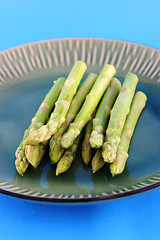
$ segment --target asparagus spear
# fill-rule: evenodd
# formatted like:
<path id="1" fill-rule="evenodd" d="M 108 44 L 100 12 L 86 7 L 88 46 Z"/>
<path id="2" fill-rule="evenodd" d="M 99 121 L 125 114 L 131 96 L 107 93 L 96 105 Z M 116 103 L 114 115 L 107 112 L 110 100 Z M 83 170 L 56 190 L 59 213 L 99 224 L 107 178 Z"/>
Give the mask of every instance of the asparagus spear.
<path id="1" fill-rule="evenodd" d="M 98 147 L 102 146 L 104 136 L 103 136 L 110 113 L 112 107 L 119 92 L 121 87 L 121 83 L 115 78 L 113 78 L 106 92 L 98 109 L 97 112 L 95 119 L 95 124 L 92 133 L 89 141 L 93 143 L 92 146 Z M 95 154 L 92 160 L 92 170 L 94 174 L 96 172 L 103 167 L 105 163 L 102 156 L 102 149 L 98 149 Z M 102 140 L 97 143 L 96 140 L 98 139 Z M 105 108 L 105 112 L 104 110 Z"/>
<path id="2" fill-rule="evenodd" d="M 81 135 L 79 135 L 74 142 L 72 146 L 65 151 L 64 154 L 60 160 L 57 165 L 56 171 L 56 175 L 60 175 L 59 174 L 67 171 L 70 167 L 76 155 L 76 153 L 80 139 L 81 139 Z"/>
<path id="3" fill-rule="evenodd" d="M 32 133 L 27 138 L 24 142 L 24 145 L 35 145 L 41 142 L 44 142 L 50 139 L 51 137 L 57 130 L 65 120 L 66 115 L 70 106 L 70 104 L 75 93 L 77 89 L 81 79 L 86 69 L 86 65 L 85 63 L 81 61 L 77 61 L 74 65 L 63 87 L 59 97 L 56 103 L 55 109 L 51 115 L 50 120 L 46 125 L 44 125 L 37 130 L 33 130 Z"/>
<path id="4" fill-rule="evenodd" d="M 63 135 L 61 142 L 62 147 L 65 148 L 69 148 L 73 143 L 76 138 L 80 133 L 83 128 L 86 124 L 91 118 L 93 112 L 97 106 L 106 88 L 109 84 L 111 80 L 116 72 L 116 70 L 114 66 L 110 65 L 105 65 L 107 66 L 104 66 L 97 79 L 92 88 L 90 92 L 87 96 L 85 101 L 81 109 L 77 115 L 73 123 L 70 124 L 69 127 L 68 131 Z"/>
<path id="5" fill-rule="evenodd" d="M 102 156 L 102 149 L 98 149 L 95 154 L 92 160 L 92 172 L 94 173 L 101 169 L 104 165 L 105 163 Z"/>
<path id="6" fill-rule="evenodd" d="M 89 121 L 88 122 L 85 127 L 85 130 L 84 139 L 82 143 L 82 159 L 85 165 L 88 165 L 91 160 L 92 156 L 92 150 L 89 140 L 92 129 L 93 121 L 93 119 L 92 119 Z"/>
<path id="7" fill-rule="evenodd" d="M 97 149 L 103 146 L 104 134 L 106 127 L 107 122 L 110 112 L 111 109 L 120 90 L 121 86 L 121 84 L 119 80 L 115 78 L 113 78 L 101 102 L 99 106 L 95 117 L 93 120 L 93 127 L 92 132 L 90 138 L 90 143 L 92 148 L 96 148 Z"/>
<path id="8" fill-rule="evenodd" d="M 86 96 L 92 87 L 97 77 L 98 76 L 94 73 L 90 73 L 78 91 L 73 99 L 70 107 L 66 117 L 66 121 L 64 122 L 58 130 L 52 137 L 50 140 L 49 145 L 49 153 L 51 161 L 51 163 L 55 163 L 58 162 L 62 155 L 64 151 L 64 148 L 62 148 L 61 143 L 61 139 L 63 135 L 66 131 L 70 123 L 72 122 L 83 103 L 85 99 Z"/>
<path id="9" fill-rule="evenodd" d="M 24 140 L 29 136 L 31 129 L 37 129 L 46 122 L 53 107 L 58 97 L 63 85 L 65 81 L 65 78 L 59 78 L 55 83 L 48 93 L 45 97 L 37 112 L 32 120 L 31 124 L 30 125 L 26 131 L 25 131 L 23 139 L 20 144 L 16 151 L 15 155 L 16 157 L 15 164 L 16 168 L 20 175 L 24 176 L 23 175 L 27 169 L 29 163 L 25 154 L 24 145 Z"/>
<path id="10" fill-rule="evenodd" d="M 114 105 L 111 112 L 111 115 L 108 127 L 106 131 L 106 139 L 103 145 L 102 155 L 104 159 L 105 162 L 109 162 L 110 163 L 114 161 L 116 156 L 117 150 L 118 145 L 120 141 L 120 138 L 126 118 L 126 117 L 129 112 L 131 101 L 132 101 L 136 86 L 138 82 L 138 77 L 134 74 L 130 72 L 126 74 L 123 85 Z"/>
<path id="11" fill-rule="evenodd" d="M 129 113 L 126 120 L 122 133 L 120 142 L 118 146 L 117 155 L 115 161 L 111 164 L 110 165 L 110 169 L 112 176 L 117 175 L 122 173 L 125 167 L 126 162 L 129 155 L 128 156 L 128 151 L 130 143 L 136 124 L 141 113 L 146 104 L 147 99 L 146 95 L 142 92 L 138 91 L 135 96 Z"/>

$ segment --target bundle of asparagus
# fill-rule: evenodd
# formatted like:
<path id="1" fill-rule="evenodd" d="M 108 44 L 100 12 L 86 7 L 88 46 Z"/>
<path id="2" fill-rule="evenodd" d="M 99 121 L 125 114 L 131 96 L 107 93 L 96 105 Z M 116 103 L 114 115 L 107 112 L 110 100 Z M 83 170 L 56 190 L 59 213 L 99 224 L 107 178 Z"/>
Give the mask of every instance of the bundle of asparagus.
<path id="1" fill-rule="evenodd" d="M 49 145 L 49 151 L 51 162 L 52 163 L 57 163 L 63 154 L 64 150 L 61 145 L 61 140 L 63 135 L 66 131 L 67 130 L 69 125 L 74 119 L 77 113 L 80 109 L 84 101 L 87 94 L 88 94 L 92 87 L 97 77 L 97 74 L 91 73 L 90 73 L 78 91 L 73 99 L 70 107 L 66 117 L 66 120 L 52 137 L 50 140 Z"/>
<path id="2" fill-rule="evenodd" d="M 38 130 L 33 129 L 33 130 L 25 140 L 23 145 L 35 145 L 50 139 L 53 134 L 57 131 L 60 126 L 64 123 L 66 115 L 70 106 L 72 99 L 75 94 L 81 79 L 83 75 L 86 70 L 86 65 L 85 63 L 81 61 L 77 61 L 73 67 L 67 79 L 66 80 L 59 97 L 55 105 L 55 108 L 51 115 L 49 122 L 45 125 L 41 126 Z"/>
<path id="3" fill-rule="evenodd" d="M 25 131 L 23 139 L 20 144 L 16 151 L 15 156 L 16 154 L 16 160 L 15 162 L 16 168 L 20 175 L 24 176 L 23 175 L 27 169 L 29 164 L 29 159 L 26 155 L 24 144 L 24 142 L 25 140 L 34 129 L 37 129 L 44 124 L 47 120 L 52 109 L 54 105 L 57 100 L 63 85 L 65 81 L 65 78 L 59 78 L 54 84 L 50 91 L 49 92 L 44 99 L 38 110 L 36 114 L 32 120 L 30 125 L 28 129 Z M 36 150 L 33 150 L 33 155 L 32 159 L 36 159 L 40 157 L 38 156 L 41 155 L 40 152 L 43 152 L 44 146 L 42 145 L 41 149 L 37 151 L 39 154 L 35 154 Z"/>
<path id="4" fill-rule="evenodd" d="M 74 120 L 74 122 L 69 125 L 69 129 L 68 130 L 63 136 L 61 142 L 62 147 L 67 148 L 69 148 L 74 142 L 76 138 L 81 132 L 83 128 L 91 118 L 91 117 L 99 102 L 106 88 L 109 84 L 116 72 L 116 70 L 114 66 L 110 65 L 105 65 L 107 66 L 104 66 L 97 79 L 90 92 L 87 96 L 85 101 L 82 107 L 77 115 Z"/>
<path id="5" fill-rule="evenodd" d="M 93 174 L 104 166 L 106 162 L 110 163 L 110 169 L 112 176 L 122 173 L 124 169 L 127 160 L 130 141 L 140 114 L 145 106 L 147 98 L 145 94 L 141 92 L 134 93 L 138 82 L 137 76 L 132 73 L 127 73 L 122 86 L 118 79 L 113 78 L 116 73 L 115 67 L 109 64 L 103 67 L 98 76 L 94 73 L 90 73 L 77 92 L 77 89 L 86 69 L 86 64 L 81 61 L 77 61 L 73 67 L 67 79 L 59 78 L 46 96 L 32 121 L 31 125 L 25 132 L 24 137 L 16 152 L 16 160 L 15 162 L 16 168 L 20 175 L 23 175 L 27 169 L 29 163 L 36 169 L 41 161 L 49 143 L 49 154 L 52 164 L 57 164 L 56 176 L 68 170 L 76 156 L 77 148 L 82 138 L 82 158 L 85 165 L 87 165 L 91 162 Z M 93 149 L 97 150 L 92 160 Z"/>

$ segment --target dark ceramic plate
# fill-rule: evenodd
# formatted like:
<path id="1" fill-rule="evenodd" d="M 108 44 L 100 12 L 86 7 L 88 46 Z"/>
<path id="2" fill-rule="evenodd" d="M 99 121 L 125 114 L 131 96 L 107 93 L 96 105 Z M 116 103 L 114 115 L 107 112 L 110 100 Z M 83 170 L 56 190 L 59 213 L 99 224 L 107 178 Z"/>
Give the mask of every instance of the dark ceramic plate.
<path id="1" fill-rule="evenodd" d="M 0 146 L 0 191 L 6 194 L 27 199 L 50 202 L 82 202 L 97 201 L 116 198 L 145 191 L 160 185 L 160 119 L 160 51 L 156 49 L 133 43 L 114 40 L 85 38 L 76 38 L 74 39 L 68 39 L 52 40 L 34 43 L 21 46 L 4 51 L 0 53 Z M 83 167 L 81 156 L 81 149 L 77 154 L 76 158 L 68 172 L 57 177 L 55 175 L 55 167 L 50 165 L 49 158 L 47 153 L 36 171 L 30 167 L 23 177 L 19 176 L 15 168 L 14 162 L 15 158 L 14 153 L 22 138 L 24 130 L 27 128 L 39 105 L 55 79 L 60 76 L 67 76 L 75 61 L 80 59 L 86 62 L 88 66 L 86 74 L 92 71 L 98 73 L 101 69 L 103 65 L 109 63 L 115 65 L 117 72 L 116 76 L 122 81 L 125 74 L 129 71 L 136 73 L 139 78 L 139 83 L 137 89 L 145 92 L 148 97 L 147 105 L 139 121 L 133 138 L 131 144 L 128 162 L 124 173 L 119 176 L 112 178 L 107 165 L 101 170 L 93 175 L 90 168 Z"/>

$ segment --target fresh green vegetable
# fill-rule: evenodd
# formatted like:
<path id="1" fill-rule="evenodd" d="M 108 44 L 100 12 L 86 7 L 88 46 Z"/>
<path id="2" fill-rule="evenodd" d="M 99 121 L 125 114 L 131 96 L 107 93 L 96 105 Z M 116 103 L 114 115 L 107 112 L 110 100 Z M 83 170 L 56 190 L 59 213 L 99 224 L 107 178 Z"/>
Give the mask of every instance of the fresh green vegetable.
<path id="1" fill-rule="evenodd" d="M 113 78 L 105 94 L 102 99 L 97 111 L 95 118 L 93 120 L 93 127 L 92 132 L 90 138 L 90 143 L 92 148 L 96 148 L 97 149 L 101 147 L 102 147 L 103 143 L 105 130 L 106 128 L 107 122 L 110 112 L 111 109 L 120 90 L 121 86 L 121 84 L 119 80 L 115 78 Z"/>
<path id="2" fill-rule="evenodd" d="M 146 104 L 147 99 L 146 95 L 142 92 L 138 91 L 135 96 L 129 113 L 126 120 L 122 133 L 120 142 L 118 146 L 117 155 L 115 161 L 111 164 L 110 165 L 110 169 L 112 176 L 117 175 L 122 173 L 125 167 L 125 165 L 129 155 L 128 156 L 128 151 L 130 143 L 135 127 L 140 115 Z"/>
<path id="3" fill-rule="evenodd" d="M 102 156 L 102 149 L 98 149 L 95 154 L 92 160 L 92 164 L 91 162 L 92 166 L 92 172 L 94 173 L 101 169 L 103 167 L 105 163 Z"/>
<path id="4" fill-rule="evenodd" d="M 104 159 L 105 162 L 109 162 L 110 163 L 114 161 L 116 156 L 118 144 L 119 144 L 121 135 L 125 122 L 128 112 L 129 114 L 130 107 L 135 91 L 136 86 L 138 82 L 138 78 L 135 74 L 128 72 L 130 73 L 127 73 L 124 80 L 123 85 L 114 105 L 112 109 L 109 123 L 108 127 L 106 131 L 106 138 L 103 146 L 102 155 Z"/>
<path id="5" fill-rule="evenodd" d="M 81 61 L 77 61 L 74 65 L 69 75 L 66 80 L 59 97 L 56 103 L 55 108 L 52 114 L 51 115 L 49 122 L 45 125 L 41 126 L 38 130 L 33 129 L 32 133 L 25 139 L 24 144 L 25 145 L 35 145 L 41 142 L 44 142 L 50 139 L 51 137 L 65 121 L 65 118 L 69 109 L 72 99 L 75 94 L 81 79 L 86 69 L 86 65 L 85 63 Z"/>
<path id="6" fill-rule="evenodd" d="M 25 131 L 23 139 L 20 144 L 16 151 L 15 155 L 16 157 L 15 164 L 16 168 L 20 175 L 24 176 L 23 175 L 27 169 L 29 164 L 29 162 L 25 154 L 24 143 L 25 140 L 33 130 L 34 128 L 35 130 L 37 129 L 45 123 L 46 123 L 47 120 L 51 111 L 52 111 L 54 105 L 57 100 L 63 85 L 64 85 L 65 79 L 66 78 L 59 78 L 54 84 L 53 86 L 45 97 L 36 114 L 32 120 L 32 121 L 28 129 Z"/>
<path id="7" fill-rule="evenodd" d="M 110 83 L 111 79 L 112 79 L 116 72 L 116 70 L 114 66 L 110 65 L 105 65 L 107 66 L 104 66 L 97 79 L 92 88 L 90 92 L 87 96 L 85 101 L 81 109 L 77 115 L 73 123 L 70 124 L 69 127 L 68 131 L 63 135 L 61 142 L 62 147 L 65 148 L 69 148 L 74 142 L 74 141 L 81 132 L 83 128 L 90 119 L 100 100 L 106 88 Z"/>
<path id="8" fill-rule="evenodd" d="M 90 73 L 83 83 L 82 85 L 77 92 L 71 103 L 71 105 L 67 114 L 66 119 L 66 120 L 61 126 L 58 130 L 52 137 L 50 140 L 49 145 L 49 153 L 51 161 L 51 163 L 57 163 L 63 154 L 64 150 L 61 145 L 61 140 L 63 135 L 66 131 L 69 125 L 74 119 L 77 113 L 81 107 L 86 97 L 86 96 L 92 87 L 97 77 L 98 76 L 94 73 Z"/>
<path id="9" fill-rule="evenodd" d="M 86 124 L 85 128 L 84 137 L 84 139 L 82 143 L 82 159 L 85 165 L 88 165 L 90 162 L 92 158 L 92 148 L 89 141 L 92 129 L 93 123 L 93 119 L 92 119 Z"/>
<path id="10" fill-rule="evenodd" d="M 79 142 L 81 138 L 81 135 L 79 135 L 74 142 L 72 146 L 65 151 L 64 154 L 60 160 L 57 165 L 56 171 L 56 175 L 58 175 L 62 173 L 67 171 L 70 167 L 72 163 L 75 158 Z"/>
<path id="11" fill-rule="evenodd" d="M 49 152 L 51 163 L 57 163 L 56 175 L 66 172 L 70 167 L 75 158 L 79 143 L 82 136 L 82 131 L 85 126 L 84 137 L 82 144 L 82 156 L 83 162 L 87 165 L 91 162 L 93 174 L 104 166 L 106 162 L 110 163 L 110 169 L 112 176 L 123 173 L 128 156 L 129 145 L 139 117 L 146 104 L 147 98 L 145 94 L 139 91 L 134 95 L 138 80 L 137 76 L 130 72 L 126 74 L 122 87 L 120 81 L 113 77 L 116 73 L 116 68 L 112 65 L 105 65 L 97 77 L 95 73 L 90 73 L 77 92 L 77 89 L 86 69 L 86 64 L 81 61 L 77 61 L 74 65 L 70 73 L 67 78 L 59 78 L 45 97 L 30 125 L 24 134 L 23 139 L 16 151 L 16 158 L 15 162 L 16 168 L 20 175 L 24 174 L 30 164 L 36 169 L 43 157 L 49 142 Z M 92 159 L 93 148 L 97 149 Z"/>

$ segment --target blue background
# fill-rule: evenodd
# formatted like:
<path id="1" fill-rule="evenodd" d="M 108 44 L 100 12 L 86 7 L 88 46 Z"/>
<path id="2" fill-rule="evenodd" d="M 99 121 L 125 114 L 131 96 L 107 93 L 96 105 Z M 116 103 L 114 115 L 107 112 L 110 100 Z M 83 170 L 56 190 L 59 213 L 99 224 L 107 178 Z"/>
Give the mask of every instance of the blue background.
<path id="1" fill-rule="evenodd" d="M 116 1 L 88 0 L 72 1 L 58 0 L 54 1 L 28 0 L 0 0 L 0 51 L 22 44 L 47 39 L 70 37 L 95 37 L 125 40 L 139 43 L 151 46 L 160 49 L 160 1 L 150 1 L 126 0 Z M 47 205 L 14 198 L 0 194 L 0 239 L 45 239 L 121 239 L 125 240 L 132 239 L 159 239 L 160 233 L 160 188 L 158 188 L 147 192 L 133 196 L 98 204 L 75 206 Z"/>

